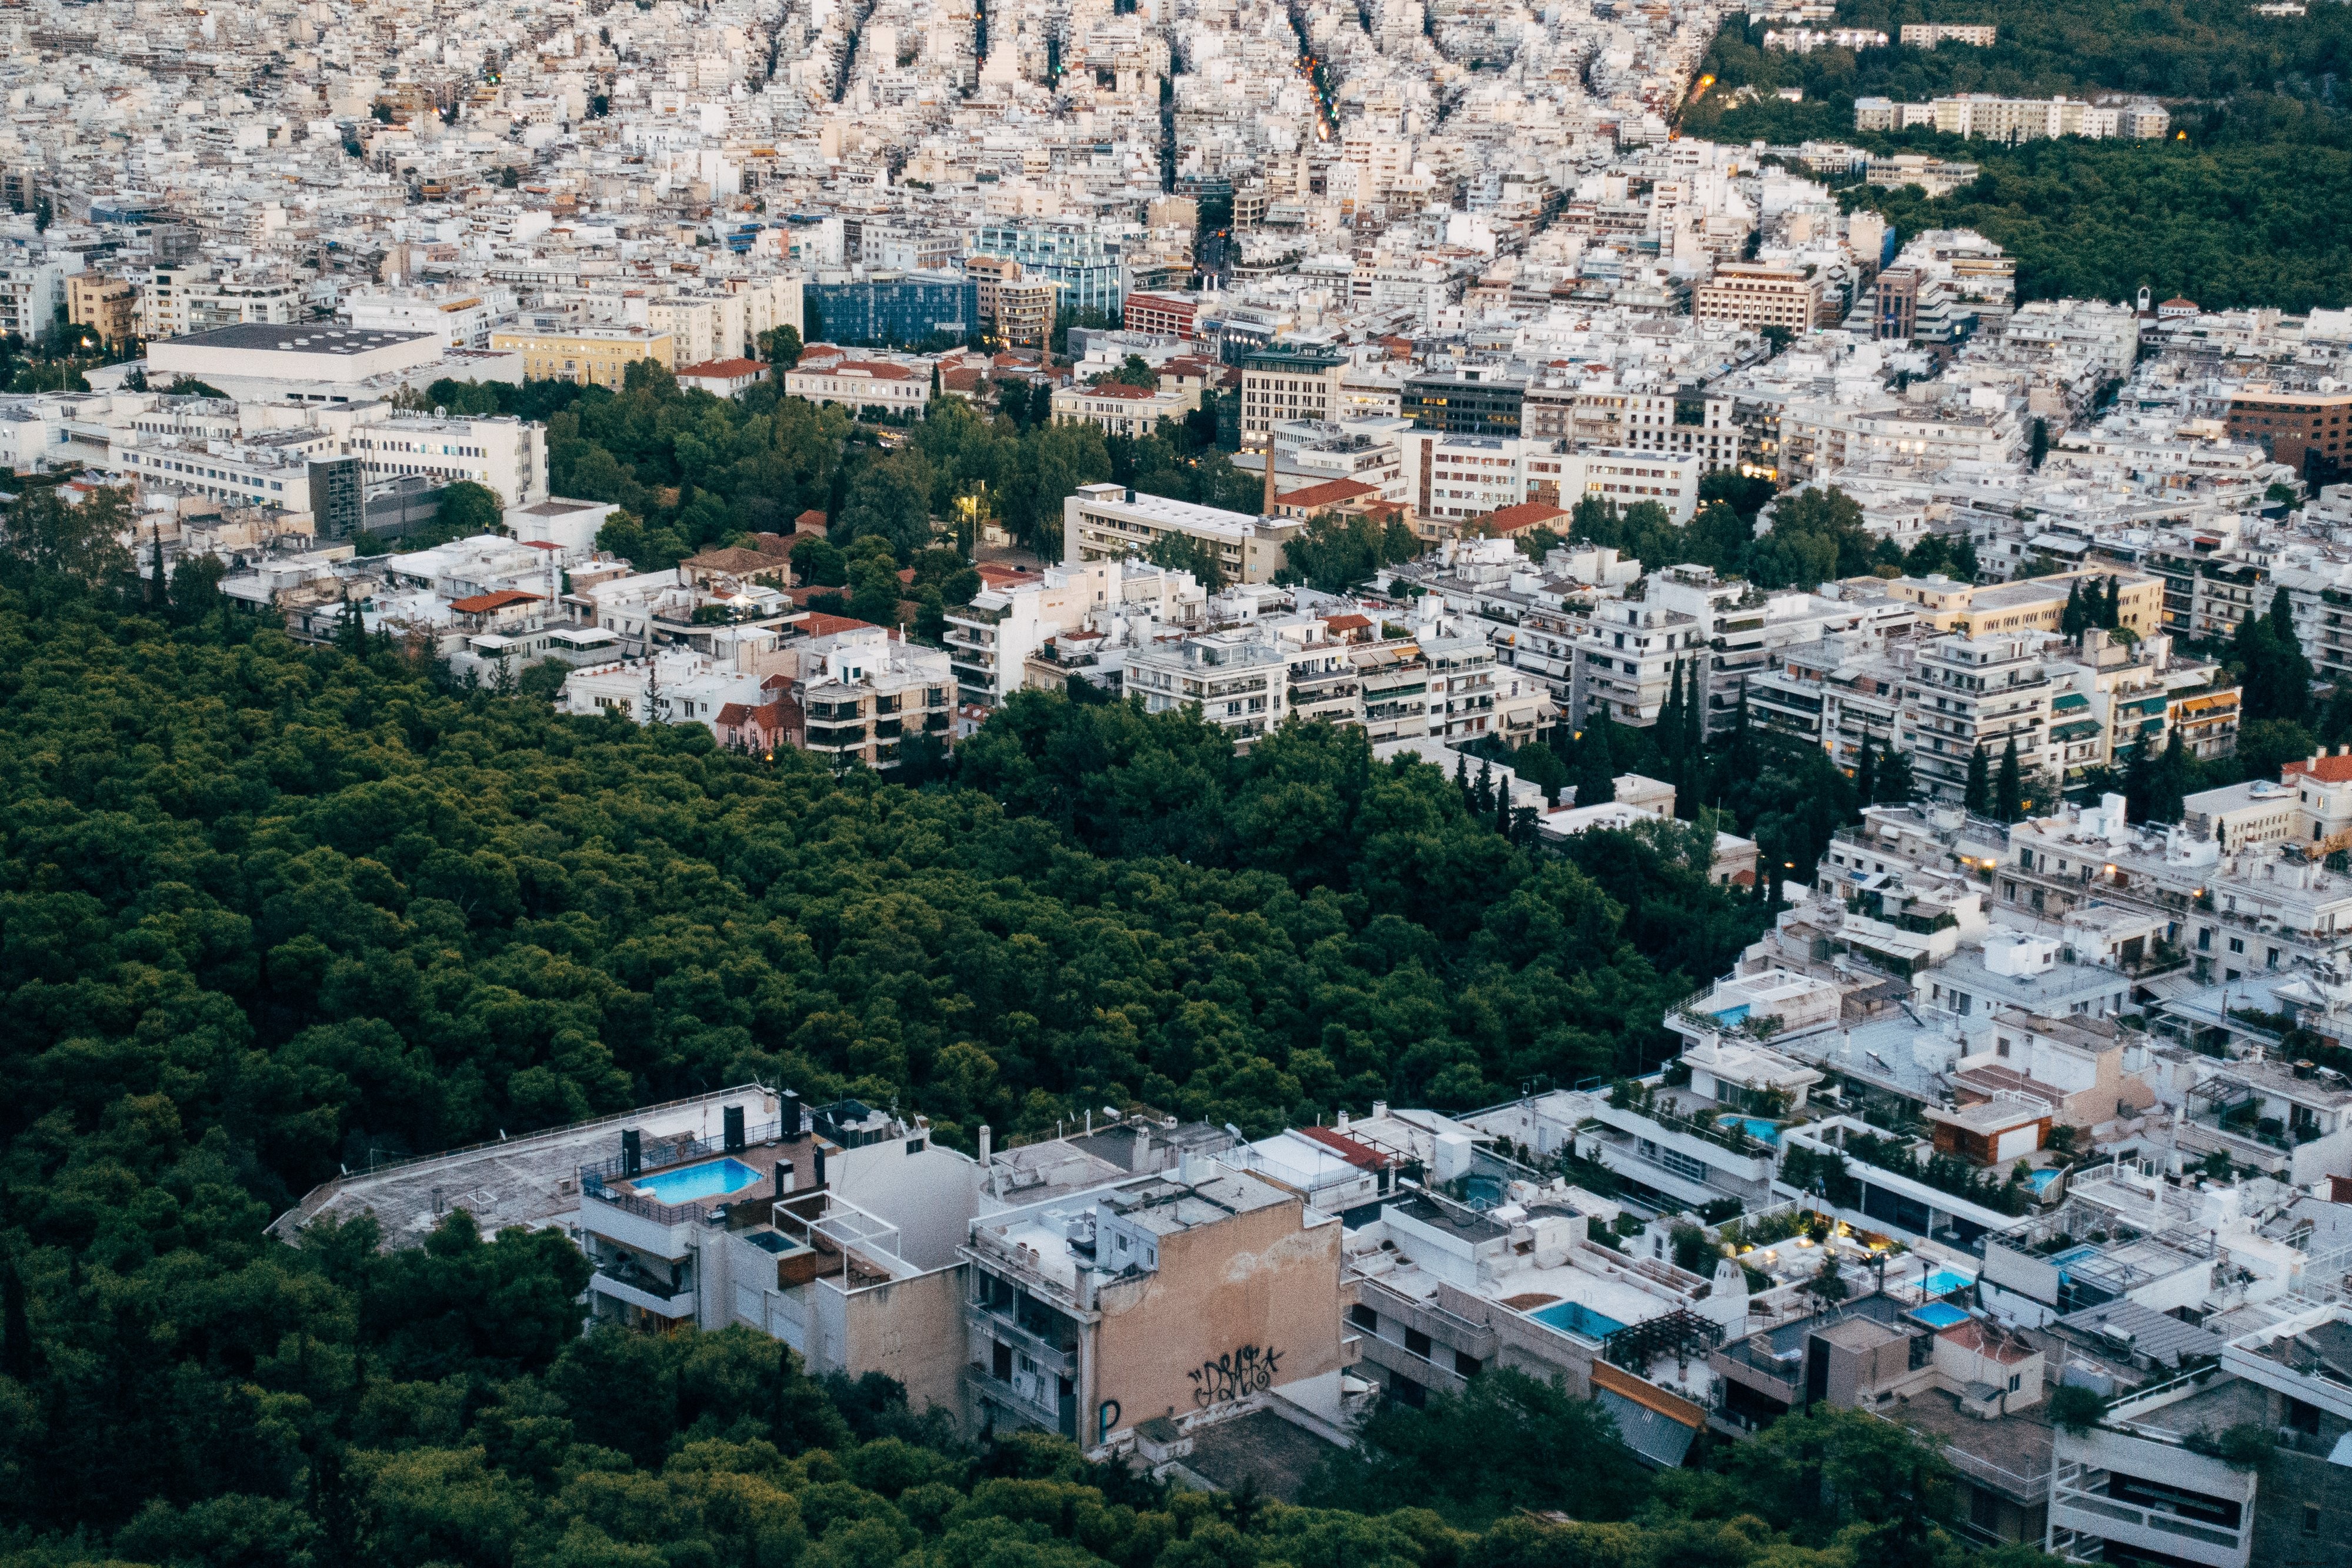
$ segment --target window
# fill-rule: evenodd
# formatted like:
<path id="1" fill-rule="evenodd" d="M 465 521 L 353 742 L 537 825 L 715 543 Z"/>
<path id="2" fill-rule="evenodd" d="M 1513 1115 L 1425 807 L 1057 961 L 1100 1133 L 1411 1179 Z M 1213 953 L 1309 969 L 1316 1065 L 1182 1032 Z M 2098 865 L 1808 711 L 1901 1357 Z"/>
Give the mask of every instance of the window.
<path id="1" fill-rule="evenodd" d="M 2244 943 L 2242 939 L 2232 937 L 2228 940 L 2228 951 L 2232 953 L 2242 954 L 2245 951 Z"/>
<path id="2" fill-rule="evenodd" d="M 2306 1535 L 2318 1535 L 2321 1527 L 2320 1519 L 2321 1511 L 2318 1504 L 2305 1502 L 2302 1507 L 2302 1531 Z"/>
<path id="3" fill-rule="evenodd" d="M 1475 1377 L 1483 1369 L 1483 1363 L 1480 1359 L 1458 1351 L 1454 1352 L 1454 1366 L 1457 1373 L 1465 1378 Z"/>
<path id="4" fill-rule="evenodd" d="M 1408 1328 L 1404 1333 L 1404 1344 L 1409 1352 L 1425 1359 L 1431 1357 L 1433 1342 L 1429 1335 L 1420 1331 Z"/>
<path id="5" fill-rule="evenodd" d="M 1349 1306 L 1349 1320 L 1351 1325 L 1370 1332 L 1377 1332 L 1379 1322 L 1378 1312 L 1370 1306 L 1360 1303 Z"/>

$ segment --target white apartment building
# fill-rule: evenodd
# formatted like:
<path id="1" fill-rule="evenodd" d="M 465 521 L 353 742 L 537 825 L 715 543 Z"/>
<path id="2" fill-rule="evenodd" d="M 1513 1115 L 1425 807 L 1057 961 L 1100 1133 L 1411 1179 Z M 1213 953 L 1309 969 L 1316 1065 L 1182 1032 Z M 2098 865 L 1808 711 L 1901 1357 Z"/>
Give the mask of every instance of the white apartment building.
<path id="1" fill-rule="evenodd" d="M 2053 776 L 2057 759 L 2050 749 L 2051 705 L 2056 691 L 2041 658 L 2042 633 L 1937 637 L 1922 647 L 1904 686 L 1899 746 L 1912 757 L 1915 776 L 1923 789 L 1943 799 L 1958 799 L 1963 794 L 1973 752 L 1981 746 L 1994 773 L 2010 740 L 2016 740 L 2022 773 Z"/>
<path id="2" fill-rule="evenodd" d="M 1027 666 L 1048 639 L 1087 625 L 1089 616 L 1118 612 L 1171 625 L 1188 618 L 1200 604 L 1200 586 L 1190 574 L 1144 564 L 1120 554 L 1045 569 L 1041 580 L 1004 589 L 986 588 L 964 606 L 947 610 L 945 639 L 961 704 L 992 710 L 1027 683 Z"/>
<path id="3" fill-rule="evenodd" d="M 218 275 L 214 267 L 158 267 L 139 297 L 142 335 L 151 341 L 182 336 L 219 327 L 240 324 L 288 324 L 309 319 L 302 285 L 290 279 Z"/>
<path id="4" fill-rule="evenodd" d="M 343 304 L 343 315 L 356 330 L 434 333 L 452 349 L 487 349 L 492 325 L 502 312 L 499 300 L 486 292 L 463 292 L 443 297 L 413 292 L 365 292 L 351 295 Z"/>
<path id="5" fill-rule="evenodd" d="M 1141 698 L 1148 711 L 1158 712 L 1197 705 L 1202 719 L 1244 744 L 1278 726 L 1288 710 L 1289 659 L 1274 640 L 1244 627 L 1188 637 L 1172 647 L 1162 645 L 1134 650 L 1127 660 L 1126 691 Z"/>
<path id="6" fill-rule="evenodd" d="M 1704 461 L 1696 456 L 1666 451 L 1605 450 L 1571 451 L 1565 441 L 1459 435 L 1414 430 L 1402 435 L 1403 492 L 1421 518 L 1465 521 L 1532 500 L 1572 510 L 1577 501 L 1589 494 L 1622 508 L 1645 500 L 1663 506 L 1676 523 L 1686 523 L 1696 512 Z"/>
<path id="7" fill-rule="evenodd" d="M 18 253 L 0 261 L 0 333 L 16 333 L 28 342 L 46 341 L 57 332 L 66 303 L 66 278 L 81 270 L 79 256 L 36 259 L 27 253 Z"/>

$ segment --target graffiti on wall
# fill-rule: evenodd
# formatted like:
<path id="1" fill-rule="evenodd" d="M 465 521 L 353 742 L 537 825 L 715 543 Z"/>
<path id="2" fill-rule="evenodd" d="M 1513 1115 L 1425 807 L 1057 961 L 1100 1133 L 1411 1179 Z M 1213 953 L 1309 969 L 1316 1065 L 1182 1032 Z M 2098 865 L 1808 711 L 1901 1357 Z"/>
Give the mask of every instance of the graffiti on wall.
<path id="1" fill-rule="evenodd" d="M 1196 1405 L 1204 1408 L 1236 1401 L 1271 1387 L 1276 1372 L 1280 1352 L 1246 1344 L 1204 1363 L 1187 1374 L 1193 1384 L 1193 1400 Z"/>

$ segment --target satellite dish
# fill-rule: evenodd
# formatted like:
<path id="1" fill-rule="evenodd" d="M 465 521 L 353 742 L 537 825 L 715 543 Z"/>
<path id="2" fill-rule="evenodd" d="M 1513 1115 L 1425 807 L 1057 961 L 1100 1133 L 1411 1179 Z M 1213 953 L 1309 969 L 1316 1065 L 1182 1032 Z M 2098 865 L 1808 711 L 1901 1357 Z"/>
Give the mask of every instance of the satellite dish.
<path id="1" fill-rule="evenodd" d="M 441 405 L 436 405 L 434 409 L 434 416 L 436 419 L 446 417 L 446 409 Z"/>

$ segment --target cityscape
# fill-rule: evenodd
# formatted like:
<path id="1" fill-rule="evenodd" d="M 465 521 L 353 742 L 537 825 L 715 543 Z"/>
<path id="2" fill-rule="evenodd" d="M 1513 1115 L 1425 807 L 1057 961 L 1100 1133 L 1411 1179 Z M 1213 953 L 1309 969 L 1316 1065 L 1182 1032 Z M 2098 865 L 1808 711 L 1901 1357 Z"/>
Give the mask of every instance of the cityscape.
<path id="1" fill-rule="evenodd" d="M 2352 1568 L 2352 148 L 2346 6 L 1858 0 L 521 0 L 474 9 L 400 0 L 0 2 L 0 1568 Z"/>

